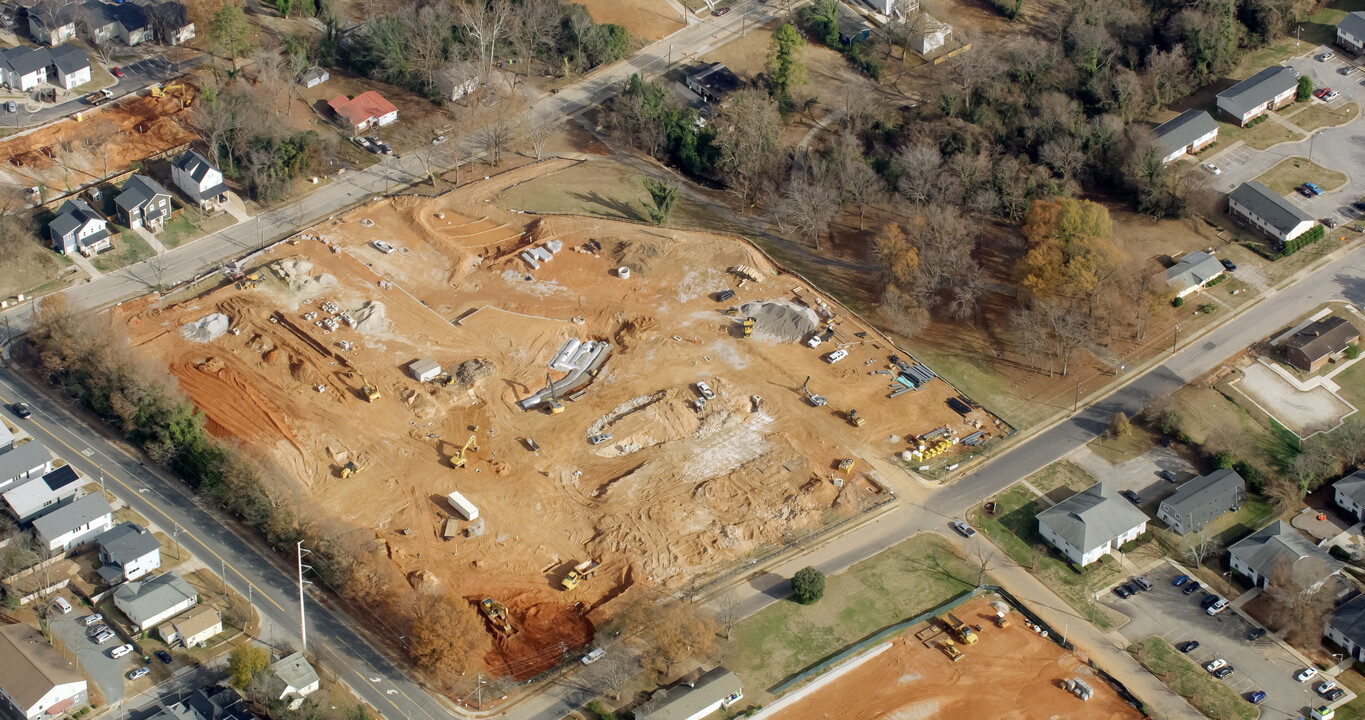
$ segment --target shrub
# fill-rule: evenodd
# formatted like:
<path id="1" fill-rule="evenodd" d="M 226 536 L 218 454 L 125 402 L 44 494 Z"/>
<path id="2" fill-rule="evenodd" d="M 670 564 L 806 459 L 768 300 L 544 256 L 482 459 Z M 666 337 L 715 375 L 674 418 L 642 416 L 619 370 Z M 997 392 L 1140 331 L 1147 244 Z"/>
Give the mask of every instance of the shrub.
<path id="1" fill-rule="evenodd" d="M 1116 438 L 1125 436 L 1131 434 L 1131 424 L 1127 416 L 1122 412 L 1116 412 L 1111 421 L 1109 431 L 1111 436 Z"/>
<path id="2" fill-rule="evenodd" d="M 1295 96 L 1296 102 L 1304 102 L 1309 100 L 1312 96 L 1314 88 L 1314 84 L 1311 78 L 1302 74 L 1299 78 Z"/>
<path id="3" fill-rule="evenodd" d="M 1353 360 L 1358 358 L 1361 356 L 1362 350 L 1361 346 L 1357 343 L 1350 343 L 1345 350 L 1345 358 Z"/>
<path id="4" fill-rule="evenodd" d="M 1347 561 L 1353 560 L 1352 556 L 1344 548 L 1334 545 L 1329 548 L 1329 555 L 1335 558 Z"/>
<path id="5" fill-rule="evenodd" d="M 1206 314 L 1213 314 L 1217 311 L 1217 306 L 1212 303 L 1206 303 L 1200 306 L 1200 311 Z"/>
<path id="6" fill-rule="evenodd" d="M 1176 297 L 1172 302 L 1173 306 L 1178 308 L 1183 306 L 1185 303 L 1185 299 L 1182 297 Z"/>
<path id="7" fill-rule="evenodd" d="M 1239 460 L 1234 463 L 1232 469 L 1245 480 L 1256 488 L 1259 488 L 1263 479 L 1260 470 L 1243 460 Z"/>
<path id="8" fill-rule="evenodd" d="M 585 707 L 589 710 L 597 715 L 600 720 L 616 720 L 616 715 L 612 712 L 605 709 L 600 700 L 594 700 Z"/>
<path id="9" fill-rule="evenodd" d="M 1230 452 L 1225 450 L 1215 454 L 1214 459 L 1215 467 L 1219 469 L 1234 469 L 1238 462 L 1234 455 Z"/>
<path id="10" fill-rule="evenodd" d="M 1229 278 L 1228 274 L 1223 274 L 1216 277 L 1205 284 L 1205 288 L 1210 288 L 1215 286 L 1223 282 Z"/>
<path id="11" fill-rule="evenodd" d="M 792 580 L 793 596 L 797 602 L 804 605 L 813 604 L 822 598 L 825 588 L 825 576 L 818 570 L 812 567 L 806 567 L 796 572 Z"/>

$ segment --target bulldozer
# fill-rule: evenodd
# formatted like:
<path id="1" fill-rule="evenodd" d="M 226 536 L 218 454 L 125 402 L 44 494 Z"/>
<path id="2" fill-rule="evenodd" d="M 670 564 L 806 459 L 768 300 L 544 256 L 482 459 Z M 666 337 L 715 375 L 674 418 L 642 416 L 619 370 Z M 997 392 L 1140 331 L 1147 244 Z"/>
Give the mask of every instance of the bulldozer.
<path id="1" fill-rule="evenodd" d="M 494 627 L 505 636 L 510 637 L 518 633 L 510 623 L 507 608 L 491 598 L 486 598 L 480 602 L 480 610 Z"/>
<path id="2" fill-rule="evenodd" d="M 453 384 L 455 380 L 454 376 L 448 373 L 442 373 L 435 378 L 432 382 L 438 385 L 445 386 L 449 386 Z"/>
<path id="3" fill-rule="evenodd" d="M 464 445 L 451 459 L 451 463 L 454 468 L 465 468 L 467 461 L 467 453 L 473 451 L 477 451 L 478 447 L 475 443 L 477 437 L 472 434 Z"/>
<path id="4" fill-rule="evenodd" d="M 943 652 L 947 655 L 951 662 L 958 662 L 966 656 L 958 650 L 952 640 L 944 640 L 941 646 Z"/>
<path id="5" fill-rule="evenodd" d="M 595 575 L 601 564 L 594 560 L 587 560 L 574 566 L 569 572 L 561 581 L 561 585 L 564 590 L 573 590 L 584 580 L 589 579 Z"/>
<path id="6" fill-rule="evenodd" d="M 359 370 L 352 370 L 347 376 L 358 376 L 362 384 L 361 392 L 369 402 L 373 402 L 383 397 L 377 387 L 368 382 L 367 378 Z"/>
<path id="7" fill-rule="evenodd" d="M 261 284 L 261 279 L 259 273 L 251 273 L 253 274 L 246 275 L 238 279 L 236 286 L 239 289 L 253 289 L 257 287 Z"/>
<path id="8" fill-rule="evenodd" d="M 753 330 L 756 323 L 756 318 L 751 316 L 745 318 L 742 328 L 743 330 L 743 336 L 747 338 L 752 336 Z"/>
<path id="9" fill-rule="evenodd" d="M 353 461 L 349 461 L 341 468 L 341 478 L 348 478 L 359 473 L 363 470 L 363 467 L 358 465 Z"/>
<path id="10" fill-rule="evenodd" d="M 847 419 L 850 424 L 855 427 L 862 427 L 866 419 L 860 415 L 856 409 L 850 409 L 847 413 Z"/>
<path id="11" fill-rule="evenodd" d="M 550 399 L 546 405 L 551 415 L 562 413 L 564 410 L 563 402 L 557 398 L 551 377 L 547 372 L 547 384 L 549 385 Z"/>

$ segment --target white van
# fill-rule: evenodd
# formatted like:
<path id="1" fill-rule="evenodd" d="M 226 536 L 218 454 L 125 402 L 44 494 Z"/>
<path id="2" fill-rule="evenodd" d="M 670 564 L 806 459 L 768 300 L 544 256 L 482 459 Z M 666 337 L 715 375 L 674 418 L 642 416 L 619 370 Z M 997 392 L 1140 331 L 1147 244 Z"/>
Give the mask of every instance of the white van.
<path id="1" fill-rule="evenodd" d="M 67 614 L 73 611 L 72 605 L 63 597 L 58 597 L 54 599 L 53 604 L 62 614 Z"/>
<path id="2" fill-rule="evenodd" d="M 1219 600 L 1209 607 L 1206 611 L 1208 615 L 1213 616 L 1219 614 L 1229 606 L 1229 602 L 1225 599 L 1221 598 Z"/>
<path id="3" fill-rule="evenodd" d="M 605 654 L 605 650 L 601 648 L 596 648 L 585 655 L 582 659 L 582 663 L 586 665 L 592 664 L 601 659 Z"/>

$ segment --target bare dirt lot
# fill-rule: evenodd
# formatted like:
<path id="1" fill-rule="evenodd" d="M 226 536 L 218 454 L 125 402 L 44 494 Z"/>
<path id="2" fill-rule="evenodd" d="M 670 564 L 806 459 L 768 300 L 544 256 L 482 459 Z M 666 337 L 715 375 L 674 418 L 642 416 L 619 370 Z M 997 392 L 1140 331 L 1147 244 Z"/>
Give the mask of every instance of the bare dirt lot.
<path id="1" fill-rule="evenodd" d="M 945 635 L 930 641 L 931 648 L 917 640 L 910 630 L 893 640 L 893 647 L 836 679 L 774 716 L 774 720 L 870 720 L 877 717 L 907 720 L 952 717 L 997 718 L 1086 718 L 1090 720 L 1117 720 L 1144 716 L 1129 705 L 1074 655 L 1029 630 L 1016 615 L 1012 626 L 1001 630 L 988 623 L 992 612 L 987 600 L 979 598 L 953 612 L 967 623 L 983 625 L 978 644 L 958 646 L 965 658 L 951 663 L 938 644 Z M 1079 677 L 1096 692 L 1090 701 L 1083 702 L 1063 689 L 1062 681 Z"/>
<path id="2" fill-rule="evenodd" d="M 651 42 L 678 31 L 684 27 L 684 20 L 681 13 L 681 5 L 675 5 L 663 0 L 584 0 L 578 4 L 585 5 L 594 21 L 601 23 L 611 23 L 625 26 L 632 36 Z"/>
<path id="3" fill-rule="evenodd" d="M 507 187 L 574 164 L 556 159 L 513 170 L 437 198 L 402 197 L 373 203 L 306 232 L 298 245 L 282 244 L 252 261 L 264 282 L 255 289 L 226 284 L 194 296 L 126 303 L 117 310 L 138 346 L 166 364 L 207 418 L 211 432 L 266 453 L 317 514 L 374 533 L 398 594 L 424 585 L 476 600 L 492 596 L 510 607 L 519 636 L 498 644 L 489 667 L 525 678 L 557 661 L 547 647 L 575 648 L 591 640 L 593 627 L 583 615 L 637 583 L 674 590 L 869 506 L 886 491 L 861 471 L 906 446 L 903 436 L 947 425 L 963 436 L 991 419 L 978 409 L 961 418 L 945 404 L 956 392 L 940 380 L 893 400 L 886 399 L 888 375 L 868 375 L 894 351 L 867 328 L 840 314 L 831 340 L 814 350 L 797 343 L 817 321 L 820 302 L 812 289 L 773 269 L 757 252 L 734 238 L 584 218 L 540 218 L 503 211 L 488 202 Z M 555 359 L 571 340 L 605 342 L 606 360 L 577 375 Z M 557 587 L 572 563 L 591 557 L 603 562 L 603 572 L 569 593 Z M 451 384 L 419 383 L 406 373 L 411 361 L 431 356 L 452 374 Z M 517 404 L 544 389 L 548 373 L 566 394 L 562 414 Z M 457 489 L 479 508 L 478 522 L 459 520 L 445 496 Z M 554 241 L 563 247 L 536 270 L 518 254 Z M 733 302 L 759 320 L 750 339 L 724 310 Z M 807 375 L 830 404 L 814 408 L 800 389 Z M 741 282 L 727 267 L 751 266 L 763 282 Z M 698 412 L 696 382 L 707 382 L 716 396 Z M 471 434 L 476 439 L 464 470 L 451 465 Z M 820 360 L 840 343 L 852 343 L 838 365 Z M 740 293 L 734 301 L 717 304 L 712 295 L 728 286 Z M 866 424 L 855 428 L 844 415 L 856 407 Z M 370 403 L 360 391 L 366 381 L 382 395 Z M 834 470 L 844 457 L 857 460 L 850 474 Z M 192 326 L 218 312 L 227 323 Z M 389 255 L 370 244 L 378 239 L 394 246 Z M 588 439 L 600 433 L 614 437 L 594 446 Z M 448 519 L 460 537 L 444 539 Z M 347 462 L 362 470 L 343 479 Z"/>

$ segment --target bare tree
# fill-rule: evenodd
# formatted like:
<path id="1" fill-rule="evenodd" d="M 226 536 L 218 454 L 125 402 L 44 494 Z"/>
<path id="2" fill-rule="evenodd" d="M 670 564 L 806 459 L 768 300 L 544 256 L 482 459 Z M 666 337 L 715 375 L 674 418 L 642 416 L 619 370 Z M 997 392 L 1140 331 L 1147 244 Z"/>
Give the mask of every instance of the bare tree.
<path id="1" fill-rule="evenodd" d="M 841 209 L 839 194 L 824 177 L 815 177 L 811 172 L 803 172 L 796 175 L 787 186 L 780 201 L 774 211 L 780 227 L 790 227 L 803 238 L 814 243 L 814 248 L 819 251 L 819 235 L 830 229 L 831 224 Z"/>
<path id="2" fill-rule="evenodd" d="M 857 138 L 850 129 L 839 134 L 827 159 L 830 176 L 836 181 L 845 203 L 851 203 L 857 205 L 859 212 L 859 231 L 865 230 L 864 213 L 866 204 L 877 201 L 883 195 L 885 186 L 880 176 L 865 161 L 857 144 Z"/>
<path id="3" fill-rule="evenodd" d="M 1009 325 L 1015 338 L 1019 351 L 1027 357 L 1031 370 L 1036 368 L 1036 358 L 1047 354 L 1050 350 L 1050 344 L 1045 323 L 1040 319 L 1038 311 L 1028 308 L 1014 308 L 1009 315 Z"/>
<path id="4" fill-rule="evenodd" d="M 971 558 L 974 566 L 978 572 L 978 577 L 976 583 L 977 587 L 981 587 L 988 573 L 995 568 L 997 560 L 997 556 L 994 550 L 984 542 L 977 542 L 973 548 Z"/>
<path id="5" fill-rule="evenodd" d="M 277 116 L 284 109 L 279 106 L 285 83 L 294 84 L 288 80 L 288 71 L 283 57 L 275 50 L 262 47 L 254 51 L 250 57 L 250 61 L 255 67 L 257 78 L 256 89 Z M 283 98 L 288 99 L 287 91 Z"/>
<path id="6" fill-rule="evenodd" d="M 642 669 L 638 659 L 623 642 L 610 649 L 604 657 L 592 665 L 586 673 L 585 683 L 597 693 L 609 696 L 614 700 L 619 700 L 622 691 L 626 685 Z"/>
<path id="7" fill-rule="evenodd" d="M 765 187 L 771 184 L 782 162 L 779 134 L 782 123 L 776 103 L 764 93 L 751 89 L 738 92 L 717 123 L 717 134 L 722 153 L 720 164 L 733 191 L 747 202 L 753 202 Z"/>
<path id="8" fill-rule="evenodd" d="M 1195 568 L 1201 567 L 1204 560 L 1217 550 L 1217 543 L 1209 534 L 1206 529 L 1202 529 L 1195 534 L 1186 536 L 1183 541 L 1187 555 Z"/>
<path id="9" fill-rule="evenodd" d="M 1283 559 L 1272 568 L 1269 580 L 1264 592 L 1269 597 L 1269 613 L 1271 621 L 1283 633 L 1284 639 L 1292 644 L 1298 645 L 1315 640 L 1321 635 L 1325 620 L 1333 605 L 1335 580 L 1329 577 L 1327 581 L 1315 584 L 1315 578 L 1295 575 L 1292 564 Z"/>
<path id="10" fill-rule="evenodd" d="M 480 135 L 488 164 L 494 166 L 500 165 L 502 154 L 508 147 L 513 137 L 514 123 L 503 113 L 498 113 L 485 122 L 480 131 Z"/>
<path id="11" fill-rule="evenodd" d="M 485 75 L 491 73 L 498 40 L 503 36 L 512 13 L 509 0 L 492 0 L 488 2 L 480 0 L 458 4 L 457 14 L 459 22 L 477 46 L 481 66 Z"/>
<path id="12" fill-rule="evenodd" d="M 1080 139 L 1072 135 L 1064 135 L 1055 139 L 1048 141 L 1042 145 L 1039 151 L 1041 161 L 1060 174 L 1064 180 L 1071 180 L 1077 171 L 1085 164 L 1086 156 L 1082 149 L 1082 144 Z"/>
<path id="13" fill-rule="evenodd" d="M 897 155 L 901 171 L 898 188 L 901 195 L 913 203 L 925 203 L 929 198 L 934 184 L 937 180 L 943 161 L 941 154 L 937 147 L 927 144 L 914 144 L 901 148 Z"/>
<path id="14" fill-rule="evenodd" d="M 1357 418 L 1350 418 L 1330 436 L 1332 448 L 1339 458 L 1350 468 L 1357 468 L 1365 459 L 1365 422 Z"/>
<path id="15" fill-rule="evenodd" d="M 536 160 L 542 159 L 546 143 L 553 134 L 554 130 L 554 124 L 546 119 L 535 114 L 534 110 L 528 109 L 523 119 L 523 131 L 532 148 L 533 153 Z"/>
<path id="16" fill-rule="evenodd" d="M 448 4 L 437 3 L 423 6 L 409 19 L 405 42 L 404 54 L 412 72 L 425 87 L 438 87 L 437 76 L 446 67 L 448 41 L 454 16 Z"/>
<path id="17" fill-rule="evenodd" d="M 733 627 L 740 620 L 740 600 L 738 592 L 733 588 L 724 592 L 715 598 L 712 603 L 715 608 L 715 615 L 723 630 L 726 638 L 730 638 Z"/>

